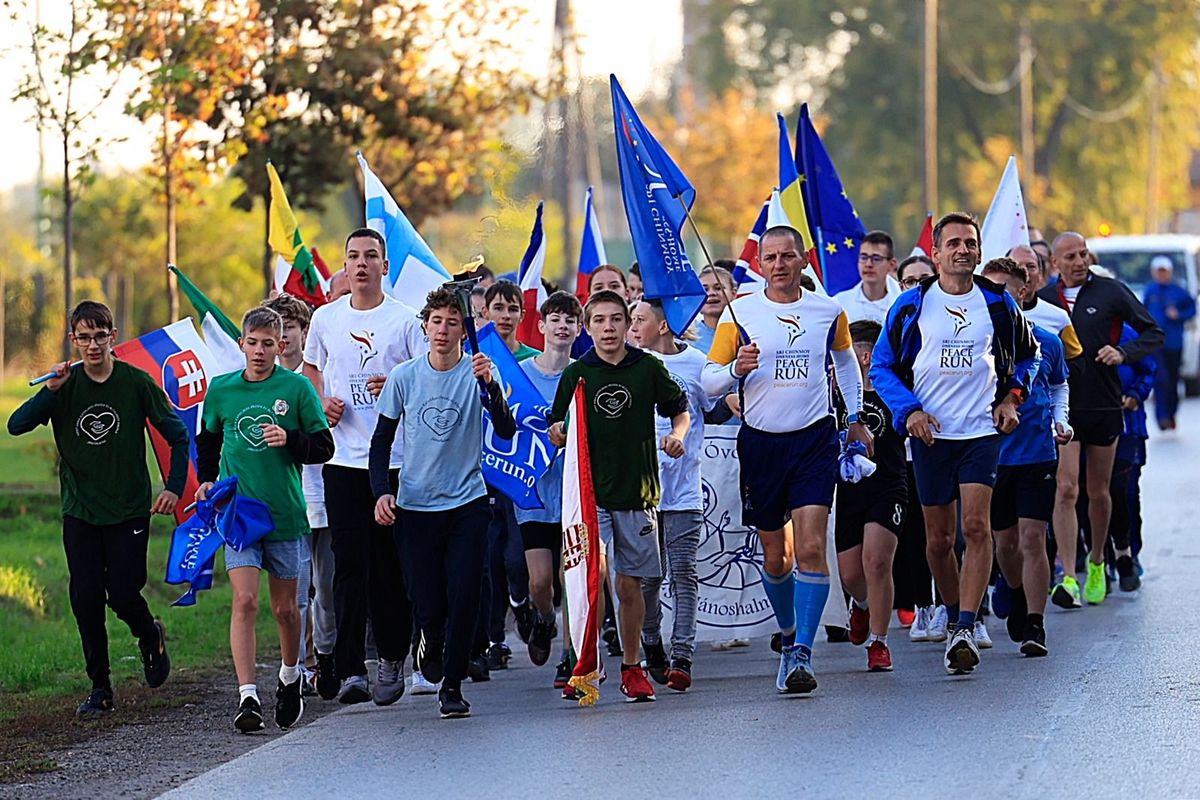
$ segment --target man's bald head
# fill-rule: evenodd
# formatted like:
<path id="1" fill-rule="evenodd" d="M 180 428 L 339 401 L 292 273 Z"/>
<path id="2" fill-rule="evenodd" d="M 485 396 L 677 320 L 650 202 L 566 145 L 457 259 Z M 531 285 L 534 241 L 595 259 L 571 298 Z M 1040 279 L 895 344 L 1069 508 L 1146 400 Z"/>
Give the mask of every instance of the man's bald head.
<path id="1" fill-rule="evenodd" d="M 1052 244 L 1052 264 L 1058 272 L 1064 285 L 1069 288 L 1080 286 L 1087 281 L 1090 262 L 1086 241 L 1082 235 L 1068 231 L 1056 236 Z"/>
<path id="2" fill-rule="evenodd" d="M 1036 251 L 1030 245 L 1017 245 L 1008 252 L 1007 257 L 1024 267 L 1028 275 L 1028 294 L 1032 295 L 1044 285 L 1044 267 Z"/>
<path id="3" fill-rule="evenodd" d="M 1051 246 L 1052 254 L 1057 255 L 1065 248 L 1071 247 L 1076 243 L 1086 249 L 1086 239 L 1080 234 L 1076 232 L 1069 231 L 1058 234 L 1054 239 Z"/>

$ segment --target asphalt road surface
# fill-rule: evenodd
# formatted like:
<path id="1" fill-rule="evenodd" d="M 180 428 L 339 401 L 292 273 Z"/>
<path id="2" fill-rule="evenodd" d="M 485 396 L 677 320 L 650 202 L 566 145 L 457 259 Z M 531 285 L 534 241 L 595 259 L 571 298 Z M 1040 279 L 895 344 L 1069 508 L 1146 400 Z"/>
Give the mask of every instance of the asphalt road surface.
<path id="1" fill-rule="evenodd" d="M 1192 401 L 1182 434 L 1153 439 L 1142 485 L 1145 513 L 1145 584 L 1137 595 L 1113 594 L 1102 606 L 1069 612 L 1050 606 L 1047 621 L 1049 658 L 1024 659 L 1004 634 L 1002 621 L 990 620 L 996 644 L 973 677 L 948 677 L 942 666 L 943 645 L 910 643 L 905 632 L 894 628 L 889 637 L 897 670 L 889 674 L 868 674 L 864 649 L 819 641 L 813 658 L 821 687 L 809 698 L 777 695 L 773 683 L 778 658 L 762 639 L 747 649 L 718 653 L 702 646 L 696 660 L 694 688 L 682 695 L 662 687 L 655 704 L 626 705 L 613 677 L 603 686 L 599 705 L 587 709 L 562 701 L 551 687 L 553 665 L 534 669 L 520 647 L 511 668 L 488 683 L 464 686 L 474 717 L 464 720 L 439 720 L 435 696 L 405 697 L 392 708 L 349 707 L 290 734 L 264 737 L 264 746 L 202 775 L 166 795 L 179 798 L 278 797 L 499 796 L 553 798 L 578 790 L 594 796 L 659 797 L 930 797 L 1200 797 L 1200 664 L 1192 647 L 1200 601 L 1196 586 L 1200 571 L 1200 431 L 1188 426 L 1200 406 Z"/>

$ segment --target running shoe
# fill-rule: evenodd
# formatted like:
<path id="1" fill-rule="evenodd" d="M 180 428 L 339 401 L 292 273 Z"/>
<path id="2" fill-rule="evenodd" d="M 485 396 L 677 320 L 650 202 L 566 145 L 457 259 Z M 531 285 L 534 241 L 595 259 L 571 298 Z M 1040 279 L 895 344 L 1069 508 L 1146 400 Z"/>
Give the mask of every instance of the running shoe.
<path id="1" fill-rule="evenodd" d="M 931 621 L 931 607 L 917 607 L 915 619 L 909 629 L 909 639 L 913 642 L 922 642 L 929 641 L 929 628 Z"/>
<path id="2" fill-rule="evenodd" d="M 1048 655 L 1048 649 L 1046 645 L 1046 636 L 1044 628 L 1041 624 L 1029 623 L 1019 650 L 1027 657 L 1041 657 Z"/>
<path id="3" fill-rule="evenodd" d="M 393 661 L 380 658 L 378 664 L 377 680 L 372 688 L 372 697 L 375 704 L 379 706 L 391 705 L 403 696 L 405 689 L 404 661 Z"/>
<path id="4" fill-rule="evenodd" d="M 654 690 L 647 678 L 646 672 L 641 666 L 631 666 L 621 665 L 621 691 L 626 697 L 626 702 L 632 703 L 645 702 L 652 702 L 656 700 Z"/>
<path id="5" fill-rule="evenodd" d="M 867 645 L 867 667 L 869 672 L 878 672 L 893 671 L 893 666 L 890 650 L 884 642 L 876 640 Z"/>
<path id="6" fill-rule="evenodd" d="M 962 628 L 956 630 L 947 643 L 944 659 L 945 666 L 948 673 L 952 675 L 967 674 L 972 673 L 980 661 L 980 653 L 974 637 L 974 631 L 970 628 Z"/>
<path id="7" fill-rule="evenodd" d="M 984 620 L 981 618 L 975 622 L 974 633 L 976 643 L 979 649 L 989 649 L 993 647 L 993 643 Z"/>
<path id="8" fill-rule="evenodd" d="M 735 637 L 731 639 L 716 641 L 711 644 L 712 651 L 722 652 L 737 648 L 749 647 L 751 643 L 751 639 L 744 637 Z"/>
<path id="9" fill-rule="evenodd" d="M 770 636 L 770 648 L 774 653 L 782 653 L 782 632 L 776 631 Z"/>
<path id="10" fill-rule="evenodd" d="M 108 687 L 94 688 L 86 699 L 76 708 L 76 718 L 82 720 L 98 719 L 114 711 L 115 706 L 112 689 Z"/>
<path id="11" fill-rule="evenodd" d="M 1024 588 L 1010 592 L 1010 604 L 1009 613 L 1006 623 L 1006 630 L 1012 642 L 1019 643 L 1023 641 L 1027 625 L 1028 609 Z"/>
<path id="12" fill-rule="evenodd" d="M 608 656 L 620 657 L 623 653 L 619 639 L 619 634 L 615 623 L 612 619 L 606 618 L 602 629 L 601 636 L 607 647 Z"/>
<path id="13" fill-rule="evenodd" d="M 944 605 L 938 605 L 934 611 L 928 629 L 928 636 L 927 641 L 934 642 L 939 642 L 946 641 L 948 637 L 948 613 Z"/>
<path id="14" fill-rule="evenodd" d="M 467 668 L 468 676 L 472 682 L 483 682 L 490 681 L 490 672 L 486 655 L 477 655 L 469 658 Z"/>
<path id="15" fill-rule="evenodd" d="M 666 674 L 666 685 L 674 691 L 683 692 L 690 688 L 692 682 L 691 671 L 691 660 L 684 658 L 676 658 L 671 660 L 671 664 Z"/>
<path id="16" fill-rule="evenodd" d="M 470 716 L 470 705 L 463 697 L 460 689 L 454 688 L 443 688 L 438 692 L 441 719 L 465 718 Z"/>
<path id="17" fill-rule="evenodd" d="M 293 726 L 300 718 L 304 709 L 304 702 L 302 696 L 302 676 L 290 684 L 284 684 L 282 680 L 278 681 L 274 717 L 277 726 L 282 729 L 287 729 Z"/>
<path id="18" fill-rule="evenodd" d="M 163 684 L 169 675 L 171 667 L 171 661 L 165 645 L 165 628 L 160 620 L 155 619 L 153 623 L 156 634 L 148 640 L 138 643 L 143 663 L 145 681 L 150 688 L 157 688 Z"/>
<path id="19" fill-rule="evenodd" d="M 667 681 L 667 672 L 669 665 L 665 651 L 661 642 L 653 644 L 643 642 L 642 645 L 645 656 L 646 669 L 651 679 L 659 685 L 665 685 Z"/>
<path id="20" fill-rule="evenodd" d="M 312 670 L 304 669 L 302 677 L 302 696 L 307 697 L 312 697 L 317 696 L 317 691 L 315 687 L 315 674 Z"/>
<path id="21" fill-rule="evenodd" d="M 417 653 L 417 667 L 427 680 L 435 684 L 440 683 L 443 677 L 444 641 L 427 637 L 426 633 L 422 631 Z"/>
<path id="22" fill-rule="evenodd" d="M 265 726 L 263 720 L 261 704 L 255 696 L 248 696 L 241 701 L 233 723 L 237 730 L 243 733 L 250 733 L 264 730 Z"/>
<path id="23" fill-rule="evenodd" d="M 487 667 L 489 671 L 494 671 L 507 669 L 508 663 L 512 655 L 511 648 L 504 642 L 498 642 L 491 645 L 486 654 Z"/>
<path id="24" fill-rule="evenodd" d="M 910 629 L 916 618 L 916 610 L 901 608 L 896 611 L 897 620 L 901 629 Z"/>
<path id="25" fill-rule="evenodd" d="M 428 681 L 419 670 L 413 673 L 411 692 L 412 695 L 428 695 L 437 694 L 439 689 L 439 684 Z"/>
<path id="26" fill-rule="evenodd" d="M 535 622 L 528 640 L 528 654 L 531 661 L 535 666 L 541 666 L 547 663 L 550 655 L 554 640 L 557 636 L 557 627 L 555 617 L 551 614 L 544 618 L 539 617 Z"/>
<path id="27" fill-rule="evenodd" d="M 865 643 L 870 633 L 870 617 L 868 609 L 861 608 L 852 600 L 849 615 L 848 638 L 852 645 L 859 646 Z"/>
<path id="28" fill-rule="evenodd" d="M 847 629 L 840 626 L 826 625 L 825 627 L 827 642 L 832 643 L 842 643 L 849 642 L 849 633 Z"/>
<path id="29" fill-rule="evenodd" d="M 318 694 L 323 700 L 331 700 L 337 697 L 339 689 L 339 682 L 336 676 L 333 654 L 325 654 L 317 652 L 317 671 L 316 686 Z"/>
<path id="30" fill-rule="evenodd" d="M 1051 600 L 1055 605 L 1068 610 L 1078 609 L 1082 607 L 1080 599 L 1080 591 L 1078 583 L 1075 577 L 1067 575 L 1063 577 L 1061 582 L 1054 586 L 1051 593 Z"/>
<path id="31" fill-rule="evenodd" d="M 347 678 L 342 682 L 338 697 L 340 703 L 348 705 L 366 702 L 371 699 L 367 675 L 359 675 Z"/>
<path id="32" fill-rule="evenodd" d="M 555 677 L 552 688 L 559 689 L 566 687 L 571 676 L 572 668 L 569 657 L 564 656 L 562 660 L 557 664 Z"/>
<path id="33" fill-rule="evenodd" d="M 777 691 L 781 693 L 787 693 L 788 691 L 786 680 L 791 671 L 799 664 L 799 649 L 795 646 L 784 648 L 780 656 L 780 662 L 777 674 L 776 687 Z"/>
<path id="34" fill-rule="evenodd" d="M 1107 593 L 1106 580 L 1103 564 L 1095 564 L 1088 558 L 1087 563 L 1087 576 L 1084 588 L 1084 598 L 1089 605 L 1097 605 L 1103 602 Z"/>
<path id="35" fill-rule="evenodd" d="M 1128 556 L 1119 556 L 1116 561 L 1116 566 L 1118 574 L 1118 583 L 1119 587 L 1122 592 L 1133 592 L 1138 590 L 1141 585 L 1141 580 L 1135 567 L 1133 559 Z"/>
<path id="36" fill-rule="evenodd" d="M 790 694 L 811 694 L 817 687 L 817 681 L 809 659 L 802 654 L 799 645 L 794 645 L 787 650 L 794 650 L 793 666 L 785 678 L 785 691 Z"/>
<path id="37" fill-rule="evenodd" d="M 517 634 L 523 643 L 528 644 L 535 625 L 537 614 L 528 598 L 519 604 L 512 604 L 513 613 L 516 623 Z"/>
<path id="38" fill-rule="evenodd" d="M 1000 619 L 1007 619 L 1009 615 L 1011 606 L 1013 599 L 1009 586 L 1004 578 L 1003 574 L 998 574 L 991 593 L 991 608 L 994 614 Z"/>

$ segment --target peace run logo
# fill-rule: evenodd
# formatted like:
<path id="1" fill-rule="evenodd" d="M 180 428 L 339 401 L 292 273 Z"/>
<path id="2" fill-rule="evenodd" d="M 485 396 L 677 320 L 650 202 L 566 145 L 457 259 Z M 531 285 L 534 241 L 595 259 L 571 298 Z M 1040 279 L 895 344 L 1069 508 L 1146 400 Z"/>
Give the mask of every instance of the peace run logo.
<path id="1" fill-rule="evenodd" d="M 418 414 L 420 421 L 432 432 L 435 439 L 442 442 L 447 438 L 462 419 L 462 412 L 454 406 L 453 401 L 447 397 L 438 397 L 426 401 L 422 406 Z"/>
<path id="2" fill-rule="evenodd" d="M 631 396 L 629 390 L 621 384 L 612 383 L 605 386 L 598 391 L 594 397 L 594 407 L 597 412 L 606 417 L 612 419 L 619 417 L 631 403 Z"/>
<path id="3" fill-rule="evenodd" d="M 360 331 L 349 331 L 349 336 L 355 344 L 359 351 L 360 357 L 360 369 L 364 369 L 367 361 L 378 354 L 373 343 L 373 332 L 365 330 Z"/>
<path id="4" fill-rule="evenodd" d="M 788 337 L 787 348 L 793 347 L 797 340 L 807 332 L 796 315 L 788 315 L 786 316 L 777 316 L 776 319 L 783 327 Z"/>
<path id="5" fill-rule="evenodd" d="M 98 403 L 90 406 L 82 412 L 76 423 L 76 432 L 86 445 L 102 445 L 106 444 L 110 434 L 115 434 L 120 429 L 120 421 L 115 409 L 108 405 Z"/>
<path id="6" fill-rule="evenodd" d="M 951 319 L 954 326 L 954 337 L 959 336 L 971 323 L 968 317 L 968 313 L 966 307 L 950 307 L 948 306 L 944 309 Z"/>
<path id="7" fill-rule="evenodd" d="M 261 451 L 267 447 L 263 426 L 276 423 L 276 418 L 269 409 L 260 405 L 254 405 L 245 408 L 240 412 L 235 422 L 235 428 L 238 435 L 248 446 L 251 451 Z"/>

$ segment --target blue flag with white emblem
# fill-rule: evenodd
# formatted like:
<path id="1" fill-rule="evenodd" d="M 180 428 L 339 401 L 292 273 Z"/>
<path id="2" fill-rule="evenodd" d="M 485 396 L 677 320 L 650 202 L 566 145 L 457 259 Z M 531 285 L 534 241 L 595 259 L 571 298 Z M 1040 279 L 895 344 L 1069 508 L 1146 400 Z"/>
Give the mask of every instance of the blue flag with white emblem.
<path id="1" fill-rule="evenodd" d="M 681 233 L 686 217 L 684 203 L 689 211 L 695 201 L 696 192 L 689 180 L 644 126 L 614 75 L 610 77 L 616 145 L 624 206 L 644 285 L 644 297 L 661 300 L 669 327 L 677 335 L 683 335 L 706 300 L 706 293 L 686 253 Z"/>

